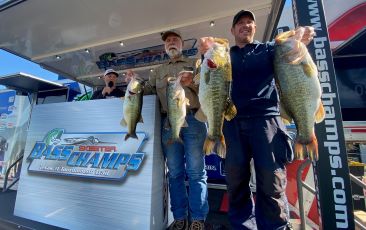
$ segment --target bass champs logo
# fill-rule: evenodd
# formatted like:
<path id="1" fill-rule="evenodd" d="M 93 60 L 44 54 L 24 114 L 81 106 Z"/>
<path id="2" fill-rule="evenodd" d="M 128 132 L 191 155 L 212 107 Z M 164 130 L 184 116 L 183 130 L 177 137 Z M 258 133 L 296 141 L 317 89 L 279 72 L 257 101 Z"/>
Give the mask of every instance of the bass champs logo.
<path id="1" fill-rule="evenodd" d="M 137 133 L 138 139 L 124 141 L 124 136 L 127 134 L 123 132 L 109 133 L 65 133 L 63 129 L 55 129 L 47 133 L 43 141 L 36 142 L 32 150 L 27 159 L 30 163 L 27 171 L 34 172 L 47 173 L 59 175 L 72 176 L 91 178 L 106 180 L 120 180 L 125 177 L 129 171 L 138 171 L 144 159 L 144 153 L 140 152 L 141 147 L 146 139 L 145 133 Z"/>

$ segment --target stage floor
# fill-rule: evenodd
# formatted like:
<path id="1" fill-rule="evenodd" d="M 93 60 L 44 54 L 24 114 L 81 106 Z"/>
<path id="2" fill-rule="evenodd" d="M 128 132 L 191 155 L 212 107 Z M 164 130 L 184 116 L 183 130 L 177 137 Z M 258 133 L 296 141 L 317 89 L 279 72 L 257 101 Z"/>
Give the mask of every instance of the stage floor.
<path id="1" fill-rule="evenodd" d="M 13 190 L 10 190 L 4 193 L 0 191 L 0 230 L 17 230 L 22 229 L 26 230 L 30 229 L 43 230 L 61 230 L 64 228 L 61 228 L 45 224 L 27 219 L 16 216 L 13 215 L 17 191 Z M 210 211 L 206 221 L 206 228 L 209 230 L 224 230 L 229 229 L 229 223 L 227 217 L 227 213 L 221 210 L 220 209 L 225 191 L 216 189 L 209 189 L 209 201 Z"/>

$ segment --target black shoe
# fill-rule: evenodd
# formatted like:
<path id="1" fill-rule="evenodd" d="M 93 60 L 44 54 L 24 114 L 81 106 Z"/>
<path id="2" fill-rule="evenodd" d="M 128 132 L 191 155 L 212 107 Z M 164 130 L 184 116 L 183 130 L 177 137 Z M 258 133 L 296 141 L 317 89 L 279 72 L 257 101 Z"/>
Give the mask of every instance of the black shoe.
<path id="1" fill-rule="evenodd" d="M 205 228 L 204 221 L 202 220 L 193 220 L 189 228 L 189 230 L 204 230 Z"/>
<path id="2" fill-rule="evenodd" d="M 168 227 L 168 230 L 188 230 L 188 220 L 186 219 L 182 220 L 174 220 L 172 224 Z"/>

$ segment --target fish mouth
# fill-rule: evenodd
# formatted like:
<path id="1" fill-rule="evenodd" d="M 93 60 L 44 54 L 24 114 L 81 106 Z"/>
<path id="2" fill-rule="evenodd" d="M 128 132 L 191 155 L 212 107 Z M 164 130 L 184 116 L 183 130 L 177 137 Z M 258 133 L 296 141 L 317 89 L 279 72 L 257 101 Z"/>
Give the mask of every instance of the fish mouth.
<path id="1" fill-rule="evenodd" d="M 217 64 L 211 59 L 207 59 L 207 66 L 211 69 L 216 69 L 217 68 Z"/>
<path id="2" fill-rule="evenodd" d="M 135 95 L 136 93 L 132 91 L 128 90 L 130 91 L 128 91 L 130 95 Z"/>
<path id="3" fill-rule="evenodd" d="M 293 30 L 285 32 L 284 32 L 277 35 L 275 39 L 275 43 L 277 44 L 281 44 L 283 43 L 289 38 L 295 35 L 295 31 Z"/>

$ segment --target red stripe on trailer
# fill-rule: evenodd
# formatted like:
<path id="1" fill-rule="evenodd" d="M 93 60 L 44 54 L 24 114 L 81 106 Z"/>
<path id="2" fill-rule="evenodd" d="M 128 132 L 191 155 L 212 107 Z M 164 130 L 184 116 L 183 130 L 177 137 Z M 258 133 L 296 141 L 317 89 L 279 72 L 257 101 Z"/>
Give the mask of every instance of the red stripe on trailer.
<path id="1" fill-rule="evenodd" d="M 287 165 L 287 176 L 288 180 L 286 192 L 288 201 L 292 207 L 296 209 L 296 212 L 300 213 L 299 212 L 298 198 L 297 183 L 296 178 L 298 169 L 300 165 L 304 161 L 296 160 L 292 163 Z M 303 189 L 304 198 L 304 209 L 307 219 L 312 221 L 315 224 L 319 226 L 320 220 L 317 205 L 317 200 L 316 195 L 309 194 L 306 189 Z M 308 165 L 303 171 L 301 176 L 303 181 L 310 185 L 314 183 L 313 171 L 311 169 L 312 165 Z"/>
<path id="2" fill-rule="evenodd" d="M 297 177 L 297 170 L 299 166 L 303 161 L 297 160 L 296 160 L 289 164 L 287 166 L 287 180 L 288 178 L 287 185 L 287 190 L 286 190 L 288 201 L 294 206 L 296 206 L 296 203 L 298 199 L 297 188 L 296 175 Z M 309 167 L 306 167 L 303 172 L 302 176 L 302 180 L 304 181 L 309 170 Z"/>
<path id="3" fill-rule="evenodd" d="M 351 132 L 358 133 L 366 133 L 366 129 L 351 129 Z"/>
<path id="4" fill-rule="evenodd" d="M 229 201 L 227 192 L 225 192 L 222 199 L 220 207 L 219 211 L 220 210 L 222 212 L 228 212 L 229 208 Z"/>
<path id="5" fill-rule="evenodd" d="M 317 203 L 317 199 L 314 199 L 310 209 L 307 216 L 308 216 L 308 218 L 312 220 L 315 224 L 319 225 L 319 217 Z"/>
<path id="6" fill-rule="evenodd" d="M 354 7 L 348 11 L 338 18 L 328 26 L 329 36 L 330 40 L 333 41 L 342 41 L 347 40 L 354 35 L 359 31 L 365 26 L 366 26 L 366 3 L 362 3 Z"/>

